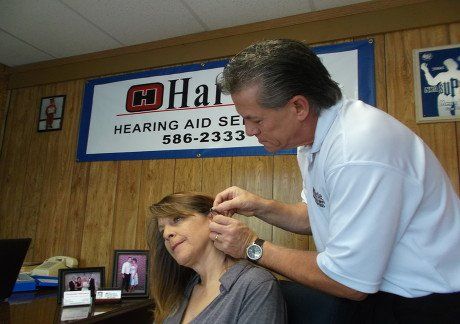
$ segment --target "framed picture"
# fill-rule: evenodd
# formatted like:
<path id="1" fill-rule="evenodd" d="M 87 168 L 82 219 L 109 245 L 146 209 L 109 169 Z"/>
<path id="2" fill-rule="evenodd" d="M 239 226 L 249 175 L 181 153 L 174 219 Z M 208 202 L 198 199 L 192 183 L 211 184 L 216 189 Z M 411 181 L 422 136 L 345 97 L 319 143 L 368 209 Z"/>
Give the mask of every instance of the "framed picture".
<path id="1" fill-rule="evenodd" d="M 96 291 L 102 287 L 104 287 L 105 279 L 105 267 L 92 267 L 90 268 L 79 268 L 59 269 L 59 284 L 58 303 L 61 303 L 63 295 L 65 291 L 73 291 L 90 290 L 93 298 L 94 299 Z"/>
<path id="2" fill-rule="evenodd" d="M 58 95 L 60 96 L 45 97 L 41 98 L 38 127 L 39 132 L 59 130 L 62 129 L 62 124 L 64 112 L 65 98 L 67 97 L 64 95 Z"/>
<path id="3" fill-rule="evenodd" d="M 460 121 L 460 44 L 420 49 L 413 50 L 414 83 L 416 110 L 416 121 L 420 123 L 435 122 Z"/>
<path id="4" fill-rule="evenodd" d="M 112 286 L 122 289 L 122 297 L 148 297 L 149 292 L 148 285 L 149 279 L 149 257 L 148 255 L 149 251 L 145 250 L 114 250 L 114 257 L 112 279 Z"/>

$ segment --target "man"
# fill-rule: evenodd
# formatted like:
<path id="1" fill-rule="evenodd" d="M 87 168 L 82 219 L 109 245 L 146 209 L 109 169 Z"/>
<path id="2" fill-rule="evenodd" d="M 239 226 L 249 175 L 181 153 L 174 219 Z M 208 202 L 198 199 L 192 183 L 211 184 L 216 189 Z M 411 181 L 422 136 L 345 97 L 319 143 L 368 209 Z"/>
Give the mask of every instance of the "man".
<path id="1" fill-rule="evenodd" d="M 71 278 L 73 279 L 69 281 L 69 290 L 71 291 L 75 291 L 76 289 L 75 284 L 76 280 L 75 276 Z"/>
<path id="2" fill-rule="evenodd" d="M 53 127 L 54 117 L 57 110 L 57 109 L 54 98 L 50 98 L 50 102 L 48 106 L 45 108 L 46 118 L 46 129 L 52 129 Z"/>
<path id="3" fill-rule="evenodd" d="M 128 257 L 127 261 L 124 262 L 122 266 L 121 272 L 122 276 L 122 289 L 129 293 L 130 287 L 131 276 L 130 271 L 132 263 L 132 257 Z"/>
<path id="4" fill-rule="evenodd" d="M 210 225 L 210 237 L 217 248 L 237 258 L 246 257 L 259 264 L 302 284 L 335 296 L 360 302 L 353 302 L 353 322 L 376 321 L 394 322 L 419 322 L 444 319 L 458 319 L 460 309 L 460 202 L 446 174 L 430 149 L 412 131 L 384 112 L 359 101 L 343 98 L 340 90 L 316 55 L 303 43 L 291 40 L 273 40 L 253 44 L 234 57 L 225 68 L 220 82 L 224 93 L 230 93 L 237 111 L 244 118 L 246 134 L 256 136 L 261 144 L 270 152 L 297 147 L 298 161 L 303 180 L 302 203 L 291 205 L 263 198 L 236 187 L 228 188 L 216 196 L 213 210 L 222 214 L 231 215 L 236 212 L 247 216 L 255 216 L 271 224 L 292 232 L 313 235 L 318 252 L 289 249 L 262 240 L 241 221 L 221 215 L 215 215 Z"/>
<path id="5" fill-rule="evenodd" d="M 94 299 L 95 295 L 96 289 L 95 283 L 95 280 L 92 275 L 91 273 L 89 276 L 89 290 L 91 291 L 91 295 Z"/>

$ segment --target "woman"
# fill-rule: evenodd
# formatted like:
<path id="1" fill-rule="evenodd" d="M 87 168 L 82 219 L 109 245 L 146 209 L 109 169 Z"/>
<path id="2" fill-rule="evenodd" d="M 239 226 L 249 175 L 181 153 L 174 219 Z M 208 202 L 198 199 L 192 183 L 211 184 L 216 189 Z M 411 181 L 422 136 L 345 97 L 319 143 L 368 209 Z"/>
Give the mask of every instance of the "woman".
<path id="1" fill-rule="evenodd" d="M 132 261 L 132 263 L 130 269 L 130 292 L 133 292 L 137 286 L 138 284 L 138 277 L 137 268 L 138 270 L 137 258 L 133 258 Z"/>
<path id="2" fill-rule="evenodd" d="M 81 290 L 84 291 L 89 290 L 89 282 L 87 277 L 85 275 L 82 280 L 82 282 L 81 286 L 82 286 Z"/>
<path id="3" fill-rule="evenodd" d="M 77 277 L 76 283 L 75 286 L 75 290 L 80 291 L 82 290 L 82 282 L 81 277 Z"/>
<path id="4" fill-rule="evenodd" d="M 208 226 L 212 216 L 209 212 L 213 204 L 213 198 L 203 194 L 190 192 L 184 192 L 166 196 L 159 202 L 151 206 L 152 218 L 149 228 L 149 241 L 152 264 L 152 293 L 155 303 L 155 323 L 286 323 L 285 304 L 277 280 L 267 270 L 260 268 L 245 260 L 234 260 L 214 247 L 214 242 L 209 239 L 210 231 Z"/>

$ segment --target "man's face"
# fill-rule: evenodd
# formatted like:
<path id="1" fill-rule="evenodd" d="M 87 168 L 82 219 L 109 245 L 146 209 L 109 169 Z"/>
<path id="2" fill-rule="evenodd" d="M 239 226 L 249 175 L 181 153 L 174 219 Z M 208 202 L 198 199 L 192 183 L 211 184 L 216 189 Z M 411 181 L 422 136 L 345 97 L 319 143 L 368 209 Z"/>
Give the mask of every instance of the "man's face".
<path id="1" fill-rule="evenodd" d="M 231 95 L 237 111 L 243 117 L 245 124 L 245 131 L 248 136 L 256 136 L 260 144 L 264 146 L 267 151 L 272 152 L 276 152 L 283 149 L 293 148 L 304 144 L 304 135 L 298 136 L 302 127 L 302 122 L 299 118 L 294 104 L 291 100 L 284 107 L 276 108 L 264 108 L 257 103 L 258 93 L 258 86 L 256 85 L 244 89 Z"/>

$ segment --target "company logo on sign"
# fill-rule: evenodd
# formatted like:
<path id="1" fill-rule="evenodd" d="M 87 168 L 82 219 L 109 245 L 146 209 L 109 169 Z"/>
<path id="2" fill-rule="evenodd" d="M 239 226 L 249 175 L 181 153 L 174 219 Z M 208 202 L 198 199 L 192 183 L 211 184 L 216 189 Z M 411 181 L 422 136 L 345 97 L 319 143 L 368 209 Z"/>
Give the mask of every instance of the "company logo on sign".
<path id="1" fill-rule="evenodd" d="M 313 190 L 313 196 L 317 205 L 322 208 L 326 207 L 325 206 L 325 203 L 323 198 L 321 194 L 316 191 L 314 187 Z"/>
<path id="2" fill-rule="evenodd" d="M 192 85 L 191 78 L 187 78 L 167 80 L 170 81 L 165 84 L 158 82 L 131 86 L 127 92 L 126 101 L 126 109 L 129 113 L 150 112 L 164 110 L 218 106 L 222 105 L 221 91 L 217 84 L 204 84 Z"/>
<path id="3" fill-rule="evenodd" d="M 163 97 L 164 87 L 162 83 L 148 83 L 150 84 L 134 85 L 128 90 L 126 102 L 126 110 L 129 112 L 136 112 L 149 111 L 156 110 L 162 106 L 163 102 Z"/>

